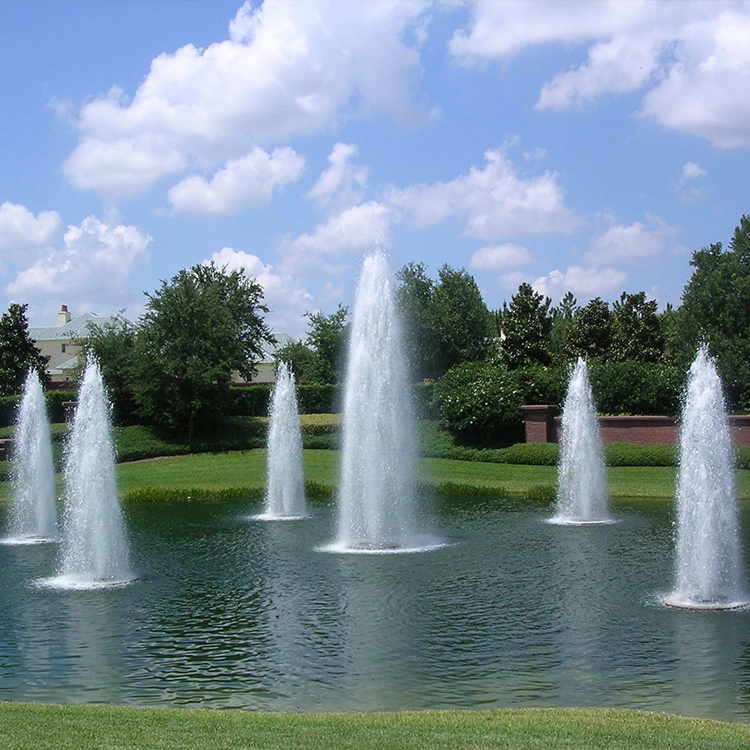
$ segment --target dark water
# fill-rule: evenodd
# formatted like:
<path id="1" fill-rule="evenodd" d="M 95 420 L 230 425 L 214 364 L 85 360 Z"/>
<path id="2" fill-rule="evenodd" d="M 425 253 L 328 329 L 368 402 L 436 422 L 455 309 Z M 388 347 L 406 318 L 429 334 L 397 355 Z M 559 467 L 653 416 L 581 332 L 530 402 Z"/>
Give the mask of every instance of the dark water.
<path id="1" fill-rule="evenodd" d="M 616 509 L 620 524 L 596 527 L 559 527 L 543 522 L 551 513 L 527 505 L 442 500 L 429 510 L 432 530 L 456 543 L 430 552 L 395 555 L 342 555 L 317 551 L 334 537 L 335 511 L 326 507 L 311 520 L 270 524 L 246 519 L 260 507 L 239 502 L 129 505 L 127 515 L 132 557 L 144 579 L 126 588 L 92 591 L 38 589 L 33 582 L 53 574 L 53 546 L 0 547 L 0 700 L 226 707 L 302 711 L 549 706 L 618 706 L 745 721 L 750 720 L 750 612 L 689 612 L 664 608 L 658 598 L 673 586 L 671 505 L 630 502 Z"/>

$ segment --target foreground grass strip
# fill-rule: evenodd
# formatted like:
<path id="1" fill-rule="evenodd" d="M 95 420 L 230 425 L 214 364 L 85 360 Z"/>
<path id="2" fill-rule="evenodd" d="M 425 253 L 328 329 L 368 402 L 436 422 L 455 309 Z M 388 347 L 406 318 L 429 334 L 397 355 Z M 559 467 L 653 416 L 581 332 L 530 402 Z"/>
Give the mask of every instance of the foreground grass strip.
<path id="1" fill-rule="evenodd" d="M 576 748 L 703 750 L 726 750 L 750 747 L 750 726 L 616 709 L 529 709 L 474 711 L 439 711 L 363 714 L 282 714 L 205 710 L 151 709 L 93 706 L 64 706 L 0 703 L 0 737 L 6 750 L 49 748 L 72 749 L 158 748 L 165 750 L 180 748 L 293 748 L 297 750 L 430 748 L 452 750 L 506 747 L 510 750 Z"/>

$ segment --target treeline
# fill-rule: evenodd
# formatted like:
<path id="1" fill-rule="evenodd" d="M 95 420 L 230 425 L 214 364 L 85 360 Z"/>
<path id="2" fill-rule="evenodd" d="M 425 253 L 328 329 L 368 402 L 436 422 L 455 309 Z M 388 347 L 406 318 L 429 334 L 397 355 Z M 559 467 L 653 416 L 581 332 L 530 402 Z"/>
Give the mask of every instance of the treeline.
<path id="1" fill-rule="evenodd" d="M 598 297 L 582 305 L 568 292 L 557 306 L 524 283 L 500 310 L 489 310 L 473 277 L 465 270 L 443 266 L 432 279 L 425 264 L 409 263 L 397 272 L 397 298 L 401 309 L 406 350 L 414 383 L 418 415 L 439 418 L 447 429 L 466 440 L 502 442 L 518 437 L 522 403 L 561 403 L 571 363 L 579 356 L 587 358 L 599 410 L 605 413 L 677 413 L 686 373 L 700 343 L 707 343 L 722 376 L 729 410 L 750 412 L 750 218 L 743 216 L 726 249 L 719 242 L 692 254 L 692 274 L 679 307 L 662 310 L 643 292 L 623 293 L 612 305 Z M 181 271 L 147 297 L 146 311 L 136 327 L 120 319 L 104 328 L 93 327 L 82 344 L 87 355 L 98 358 L 120 421 L 158 425 L 191 437 L 195 430 L 236 414 L 259 415 L 267 408 L 268 390 L 253 386 L 239 393 L 232 385 L 238 374 L 249 380 L 265 346 L 274 340 L 266 323 L 262 289 L 255 279 L 207 264 Z M 303 411 L 329 411 L 338 408 L 338 392 L 344 377 L 348 309 L 340 305 L 333 314 L 308 313 L 308 336 L 281 349 L 277 357 L 289 362 L 298 380 Z M 0 320 L 0 396 L 18 393 L 29 366 L 43 372 L 45 363 L 29 338 L 24 305 L 12 305 Z"/>

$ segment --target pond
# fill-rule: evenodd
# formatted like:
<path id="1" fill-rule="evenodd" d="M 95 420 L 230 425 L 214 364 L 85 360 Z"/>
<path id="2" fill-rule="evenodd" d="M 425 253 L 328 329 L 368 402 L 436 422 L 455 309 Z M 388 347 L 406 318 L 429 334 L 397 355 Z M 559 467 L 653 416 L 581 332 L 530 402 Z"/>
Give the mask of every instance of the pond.
<path id="1" fill-rule="evenodd" d="M 142 579 L 128 587 L 90 591 L 55 590 L 35 585 L 54 571 L 54 546 L 0 546 L 0 700 L 208 707 L 284 711 L 372 711 L 406 709 L 553 706 L 616 706 L 743 721 L 750 721 L 750 612 L 692 612 L 666 608 L 659 598 L 673 586 L 672 504 L 661 501 L 626 501 L 615 506 L 619 523 L 610 526 L 566 527 L 545 523 L 552 511 L 521 502 L 442 498 L 429 511 L 431 530 L 451 543 L 434 550 L 411 554 L 356 555 L 321 551 L 335 536 L 335 508 L 319 507 L 311 520 L 291 522 L 262 522 L 249 519 L 260 507 L 247 501 L 129 504 L 126 509 L 132 559 Z M 750 529 L 750 516 L 743 510 L 743 529 Z"/>

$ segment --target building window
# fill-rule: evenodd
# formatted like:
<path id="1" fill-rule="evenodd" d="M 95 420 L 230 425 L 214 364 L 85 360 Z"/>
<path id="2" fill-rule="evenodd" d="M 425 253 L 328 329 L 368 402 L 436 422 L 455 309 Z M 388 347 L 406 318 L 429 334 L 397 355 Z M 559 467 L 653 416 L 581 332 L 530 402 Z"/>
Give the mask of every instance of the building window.
<path id="1" fill-rule="evenodd" d="M 62 343 L 61 347 L 61 351 L 62 353 L 66 353 L 66 344 L 64 343 Z"/>

